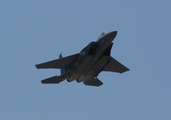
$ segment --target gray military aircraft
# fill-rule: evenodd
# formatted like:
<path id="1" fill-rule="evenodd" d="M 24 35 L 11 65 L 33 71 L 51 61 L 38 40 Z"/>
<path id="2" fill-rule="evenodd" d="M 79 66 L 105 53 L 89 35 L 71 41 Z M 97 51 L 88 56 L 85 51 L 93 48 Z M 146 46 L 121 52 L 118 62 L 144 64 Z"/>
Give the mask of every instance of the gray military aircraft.
<path id="1" fill-rule="evenodd" d="M 86 85 L 97 86 L 101 86 L 103 83 L 97 78 L 98 74 L 102 71 L 109 71 L 113 72 L 122 73 L 127 71 L 130 70 L 112 57 L 110 56 L 112 45 L 113 47 L 113 41 L 117 34 L 117 31 L 110 31 L 112 32 L 105 33 L 103 32 L 100 36 L 96 42 L 92 42 L 88 44 L 85 48 L 82 49 L 80 53 L 74 54 L 66 57 L 62 57 L 62 54 L 59 55 L 59 59 L 57 59 L 47 62 L 35 65 L 38 69 L 47 68 L 57 68 L 61 69 L 61 75 L 59 76 L 54 76 L 50 78 L 45 79 L 41 81 L 44 84 L 56 84 L 61 82 L 66 79 L 67 79 L 68 82 L 75 80 L 78 82 L 82 82 Z"/>

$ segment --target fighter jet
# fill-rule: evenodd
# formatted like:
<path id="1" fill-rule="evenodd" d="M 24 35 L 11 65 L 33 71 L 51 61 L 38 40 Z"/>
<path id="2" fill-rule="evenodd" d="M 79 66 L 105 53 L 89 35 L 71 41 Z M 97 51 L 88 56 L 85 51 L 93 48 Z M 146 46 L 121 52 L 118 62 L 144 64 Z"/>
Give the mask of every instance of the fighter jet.
<path id="1" fill-rule="evenodd" d="M 58 76 L 54 76 L 40 81 L 44 84 L 57 84 L 65 80 L 65 79 L 69 82 L 76 80 L 78 83 L 82 81 L 85 85 L 96 86 L 100 86 L 103 84 L 97 77 L 99 73 L 103 71 L 107 71 L 121 73 L 128 71 L 129 69 L 112 57 L 110 56 L 111 52 L 111 49 L 113 45 L 113 41 L 117 34 L 117 31 L 112 31 L 107 33 L 103 32 L 98 39 L 99 40 L 90 43 L 78 53 L 66 57 L 62 57 L 62 54 L 59 55 L 59 59 L 57 59 L 47 62 L 35 65 L 37 69 L 40 69 L 47 68 L 60 69 L 62 75 Z"/>

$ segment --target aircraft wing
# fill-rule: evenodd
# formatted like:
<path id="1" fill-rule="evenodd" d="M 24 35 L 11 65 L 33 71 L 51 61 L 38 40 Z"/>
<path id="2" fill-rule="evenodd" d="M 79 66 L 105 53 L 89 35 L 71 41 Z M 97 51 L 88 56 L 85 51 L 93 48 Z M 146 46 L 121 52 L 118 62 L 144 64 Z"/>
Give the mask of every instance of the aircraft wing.
<path id="1" fill-rule="evenodd" d="M 110 59 L 108 63 L 102 70 L 103 71 L 108 71 L 122 73 L 128 71 L 129 71 L 129 69 L 113 58 L 111 56 Z"/>
<path id="2" fill-rule="evenodd" d="M 93 77 L 89 79 L 85 82 L 84 83 L 85 85 L 96 86 L 101 86 L 103 83 L 97 78 L 93 78 Z"/>
<path id="3" fill-rule="evenodd" d="M 80 54 L 76 54 L 72 55 L 58 59 L 50 61 L 44 63 L 38 64 L 36 66 L 37 69 L 48 68 L 65 68 L 63 69 L 69 68 L 72 63 L 76 60 L 79 55 Z"/>

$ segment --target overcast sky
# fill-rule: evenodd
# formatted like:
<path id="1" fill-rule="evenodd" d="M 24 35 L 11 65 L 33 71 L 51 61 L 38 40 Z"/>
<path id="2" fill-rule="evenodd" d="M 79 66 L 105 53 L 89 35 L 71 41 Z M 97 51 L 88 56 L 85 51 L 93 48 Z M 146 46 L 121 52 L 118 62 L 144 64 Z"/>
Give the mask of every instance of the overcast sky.
<path id="1" fill-rule="evenodd" d="M 3 120 L 171 120 L 171 11 L 171 1 L 169 0 L 116 0 L 88 0 L 84 1 L 78 0 L 66 1 L 58 0 L 0 0 L 0 91 L 0 119 Z M 61 52 L 66 56 L 77 53 L 84 47 L 92 41 L 96 41 L 100 33 L 104 31 L 108 32 L 116 29 L 118 32 L 113 46 L 111 55 L 131 70 L 122 74 L 107 72 L 100 73 L 98 77 L 104 84 L 99 87 L 86 86 L 75 81 L 70 83 L 66 81 L 56 85 L 42 85 L 40 80 L 56 75 L 60 75 L 59 69 L 54 69 L 36 70 L 35 64 L 51 60 L 56 59 Z"/>

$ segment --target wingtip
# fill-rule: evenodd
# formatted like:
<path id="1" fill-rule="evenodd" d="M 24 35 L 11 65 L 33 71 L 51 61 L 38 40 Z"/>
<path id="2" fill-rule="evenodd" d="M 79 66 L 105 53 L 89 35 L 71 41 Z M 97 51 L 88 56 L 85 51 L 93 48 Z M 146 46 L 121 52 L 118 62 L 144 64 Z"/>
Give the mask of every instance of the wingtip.
<path id="1" fill-rule="evenodd" d="M 125 71 L 126 72 L 131 70 L 129 69 L 128 67 Z"/>
<path id="2" fill-rule="evenodd" d="M 38 69 L 39 69 L 38 65 L 36 63 L 35 67 Z"/>
<path id="3" fill-rule="evenodd" d="M 130 71 L 129 67 L 128 69 L 127 67 L 127 71 Z"/>

